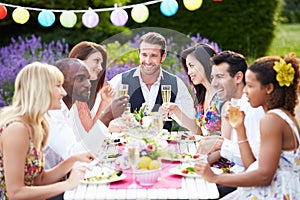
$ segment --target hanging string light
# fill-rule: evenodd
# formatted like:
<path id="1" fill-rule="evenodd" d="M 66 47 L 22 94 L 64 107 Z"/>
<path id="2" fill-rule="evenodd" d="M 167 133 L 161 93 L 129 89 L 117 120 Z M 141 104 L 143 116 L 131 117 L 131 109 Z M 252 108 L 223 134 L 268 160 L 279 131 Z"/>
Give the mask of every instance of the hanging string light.
<path id="1" fill-rule="evenodd" d="M 20 7 L 19 7 L 15 9 L 12 14 L 13 19 L 16 23 L 23 24 L 24 24 L 29 20 L 30 16 L 29 12 L 26 8 Z"/>
<path id="2" fill-rule="evenodd" d="M 177 13 L 178 9 L 178 4 L 176 0 L 163 0 L 160 5 L 160 10 L 162 14 L 169 17 L 175 15 Z"/>
<path id="3" fill-rule="evenodd" d="M 17 8 L 13 12 L 13 19 L 16 23 L 25 24 L 29 19 L 30 15 L 29 11 L 35 11 L 40 12 L 38 16 L 38 21 L 42 26 L 47 27 L 52 26 L 55 21 L 55 17 L 54 13 L 61 13 L 60 17 L 60 21 L 61 25 L 67 28 L 71 28 L 75 26 L 77 19 L 76 13 L 84 13 L 82 19 L 82 24 L 88 28 L 93 28 L 97 26 L 100 20 L 97 13 L 99 12 L 112 11 L 110 17 L 111 23 L 117 26 L 123 26 L 127 23 L 128 19 L 128 15 L 125 9 L 131 9 L 131 16 L 134 21 L 138 23 L 143 23 L 148 19 L 149 15 L 149 11 L 147 6 L 152 4 L 161 3 L 160 8 L 161 13 L 166 16 L 172 16 L 176 14 L 178 10 L 178 4 L 176 0 L 153 0 L 147 2 L 131 5 L 108 8 L 104 8 L 84 10 L 71 10 L 49 9 L 43 9 L 39 8 L 27 7 L 4 3 L 0 3 L 0 20 L 5 18 L 7 14 L 6 6 L 7 7 Z M 185 7 L 189 10 L 195 10 L 199 8 L 202 4 L 202 0 L 183 0 Z"/>
<path id="4" fill-rule="evenodd" d="M 115 10 L 113 10 L 110 16 L 110 19 L 113 25 L 114 24 L 116 26 L 123 26 L 127 23 L 128 19 L 128 15 L 126 11 L 122 8 L 118 8 L 116 4 L 115 6 Z"/>
<path id="5" fill-rule="evenodd" d="M 84 13 L 82 17 L 82 19 L 83 25 L 87 27 L 88 28 L 93 28 L 97 26 L 99 22 L 99 17 L 98 15 L 94 10 L 90 9 L 90 10 Z"/>
<path id="6" fill-rule="evenodd" d="M 186 8 L 187 9 L 191 11 L 193 11 L 199 9 L 201 6 L 203 1 L 201 0 L 183 0 L 183 3 Z"/>
<path id="7" fill-rule="evenodd" d="M 7 14 L 7 10 L 5 6 L 4 5 L 0 5 L 0 20 L 5 18 Z"/>
<path id="8" fill-rule="evenodd" d="M 38 21 L 41 25 L 45 27 L 49 27 L 53 25 L 55 21 L 55 16 L 53 12 L 48 10 L 43 10 L 43 11 L 39 13 L 38 17 Z"/>
<path id="9" fill-rule="evenodd" d="M 131 12 L 131 16 L 134 21 L 138 23 L 142 23 L 146 21 L 148 19 L 149 15 L 149 11 L 147 7 L 143 4 L 137 4 L 139 5 L 135 5 L 132 9 Z"/>

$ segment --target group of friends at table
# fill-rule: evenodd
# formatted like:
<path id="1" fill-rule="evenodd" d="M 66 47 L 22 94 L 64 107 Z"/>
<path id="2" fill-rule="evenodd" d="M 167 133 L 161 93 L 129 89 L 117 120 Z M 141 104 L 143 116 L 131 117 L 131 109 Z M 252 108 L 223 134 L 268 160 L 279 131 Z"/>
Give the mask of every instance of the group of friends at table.
<path id="1" fill-rule="evenodd" d="M 140 108 L 145 101 L 153 113 L 161 110 L 181 126 L 196 134 L 205 136 L 200 140 L 199 149 L 214 135 L 215 145 L 208 155 L 207 162 L 199 161 L 194 166 L 195 172 L 208 181 L 218 184 L 221 199 L 297 199 L 300 195 L 300 167 L 299 126 L 295 118 L 295 107 L 298 103 L 299 75 L 300 64 L 295 55 L 291 53 L 282 58 L 278 56 L 267 56 L 256 59 L 249 67 L 243 55 L 227 50 L 218 53 L 208 44 L 197 44 L 182 51 L 180 63 L 188 78 L 194 94 L 193 99 L 183 80 L 163 69 L 162 65 L 167 55 L 166 39 L 160 34 L 155 32 L 148 32 L 140 37 L 138 49 L 140 63 L 137 67 L 115 76 L 110 81 L 105 82 L 108 53 L 102 46 L 93 42 L 83 41 L 73 47 L 67 58 L 60 59 L 53 65 L 36 62 L 27 65 L 19 73 L 15 81 L 15 91 L 12 104 L 0 110 L 0 199 L 59 199 L 66 190 L 74 189 L 84 177 L 88 165 L 73 165 L 77 162 L 91 162 L 95 157 L 95 151 L 109 134 L 112 122 L 121 116 L 127 105 L 131 105 L 131 112 Z M 171 103 L 163 105 L 161 85 L 172 85 Z M 116 96 L 119 84 L 129 84 L 128 95 Z M 211 165 L 219 165 L 223 168 L 228 168 L 227 173 L 215 174 L 211 169 Z M 230 99 L 238 99 L 239 111 L 235 110 Z M 164 128 L 171 130 L 172 125 L 169 121 Z"/>

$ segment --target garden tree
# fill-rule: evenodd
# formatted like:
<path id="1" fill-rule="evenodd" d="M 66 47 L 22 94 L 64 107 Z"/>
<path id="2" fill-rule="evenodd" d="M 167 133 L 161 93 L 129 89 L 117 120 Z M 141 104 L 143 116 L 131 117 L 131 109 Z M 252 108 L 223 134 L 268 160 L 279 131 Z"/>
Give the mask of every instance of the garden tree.
<path id="1" fill-rule="evenodd" d="M 290 23 L 300 23 L 300 0 L 284 0 L 282 6 L 282 10 L 281 15 L 283 22 Z"/>

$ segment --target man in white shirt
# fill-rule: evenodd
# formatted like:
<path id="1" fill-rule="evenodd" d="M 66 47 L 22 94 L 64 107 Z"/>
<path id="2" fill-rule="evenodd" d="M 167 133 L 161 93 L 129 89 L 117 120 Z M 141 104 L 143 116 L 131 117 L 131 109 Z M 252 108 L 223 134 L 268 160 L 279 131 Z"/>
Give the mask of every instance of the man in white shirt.
<path id="1" fill-rule="evenodd" d="M 74 103 L 77 100 L 85 103 L 90 98 L 90 90 L 91 86 L 89 73 L 85 64 L 78 59 L 72 58 L 66 58 L 57 61 L 55 64 L 62 72 L 65 78 L 63 86 L 67 92 L 67 96 L 63 98 L 62 107 L 60 110 L 53 110 L 49 111 L 49 115 L 45 115 L 49 124 L 50 130 L 49 138 L 47 143 L 47 147 L 44 152 L 45 154 L 46 168 L 50 168 L 58 164 L 62 160 L 79 151 L 87 150 L 97 154 L 97 151 L 103 141 L 108 135 L 108 128 L 99 120 L 96 122 L 88 133 L 84 129 L 79 118 L 78 111 Z M 114 109 L 112 105 L 106 109 Z"/>
<path id="2" fill-rule="evenodd" d="M 234 173 L 239 173 L 245 170 L 244 163 L 248 163 L 257 158 L 259 153 L 260 145 L 259 122 L 261 118 L 265 114 L 262 107 L 254 108 L 251 107 L 245 94 L 242 93 L 245 86 L 245 73 L 248 67 L 244 56 L 235 52 L 229 51 L 224 51 L 211 58 L 214 63 L 211 74 L 212 80 L 212 85 L 218 92 L 219 99 L 228 102 L 224 104 L 225 107 L 232 98 L 238 99 L 238 105 L 240 106 L 240 110 L 244 111 L 245 115 L 245 120 L 244 122 L 245 130 L 244 134 L 238 135 L 235 130 L 230 127 L 231 135 L 230 140 L 225 138 L 220 137 L 215 149 L 219 149 L 221 156 L 235 163 L 235 166 L 230 170 Z M 219 186 L 220 197 L 232 191 L 231 188 Z M 251 148 L 252 154 L 253 155 L 241 156 L 240 148 Z M 226 113 L 222 113 L 223 116 Z M 225 110 L 226 108 L 221 110 Z"/>
<path id="3" fill-rule="evenodd" d="M 117 91 L 120 84 L 129 84 L 128 93 L 130 97 L 131 111 L 139 110 L 143 102 L 146 102 L 150 110 L 154 112 L 158 110 L 162 103 L 161 85 L 171 85 L 172 92 L 171 97 L 171 102 L 175 102 L 185 113 L 187 115 L 192 118 L 195 116 L 195 111 L 192 98 L 186 86 L 180 78 L 167 72 L 161 68 L 161 64 L 165 59 L 167 54 L 166 51 L 166 39 L 161 35 L 154 32 L 150 32 L 140 37 L 139 43 L 139 52 L 140 64 L 138 67 L 117 75 L 113 78 L 110 81 L 111 86 Z M 172 124 L 165 123 L 164 127 L 170 131 Z M 180 119 L 177 119 L 174 115 L 170 116 L 173 118 L 180 124 Z"/>

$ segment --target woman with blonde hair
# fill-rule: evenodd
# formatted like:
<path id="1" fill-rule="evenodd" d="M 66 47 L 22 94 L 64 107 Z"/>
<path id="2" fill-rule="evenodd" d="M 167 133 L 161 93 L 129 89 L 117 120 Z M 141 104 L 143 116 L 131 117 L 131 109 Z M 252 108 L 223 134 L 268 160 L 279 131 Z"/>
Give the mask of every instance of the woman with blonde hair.
<path id="1" fill-rule="evenodd" d="M 49 109 L 60 109 L 62 98 L 67 94 L 62 86 L 64 79 L 63 75 L 58 68 L 50 65 L 35 62 L 24 67 L 19 73 L 15 81 L 15 90 L 12 105 L 3 108 L 0 112 L 0 199 L 45 199 L 62 193 L 66 190 L 72 189 L 77 186 L 79 182 L 84 176 L 86 167 L 78 167 L 73 169 L 68 180 L 61 182 L 57 182 L 70 171 L 76 161 L 87 162 L 93 159 L 90 153 L 80 153 L 70 157 L 54 168 L 47 171 L 44 170 L 44 159 L 42 151 L 46 144 L 48 136 L 49 130 L 48 124 L 44 118 L 44 116 Z"/>

